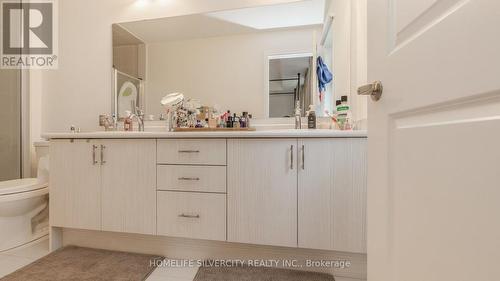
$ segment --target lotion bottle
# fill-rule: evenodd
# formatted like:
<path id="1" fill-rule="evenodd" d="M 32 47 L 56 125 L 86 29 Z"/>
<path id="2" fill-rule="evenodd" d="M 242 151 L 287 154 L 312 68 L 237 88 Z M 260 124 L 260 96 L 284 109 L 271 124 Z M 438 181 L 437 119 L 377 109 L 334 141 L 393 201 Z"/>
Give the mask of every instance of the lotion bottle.
<path id="1" fill-rule="evenodd" d="M 126 115 L 127 115 L 125 119 L 124 120 L 124 131 L 132 131 L 133 129 L 133 123 L 131 117 L 131 111 L 126 111 Z"/>

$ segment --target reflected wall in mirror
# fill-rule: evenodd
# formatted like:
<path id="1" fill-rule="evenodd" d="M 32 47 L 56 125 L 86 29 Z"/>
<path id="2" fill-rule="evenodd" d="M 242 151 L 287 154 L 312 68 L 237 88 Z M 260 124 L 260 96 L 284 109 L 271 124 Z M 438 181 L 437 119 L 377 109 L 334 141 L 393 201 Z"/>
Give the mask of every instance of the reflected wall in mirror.
<path id="1" fill-rule="evenodd" d="M 293 116 L 294 105 L 290 106 L 296 98 L 300 100 L 303 114 L 312 103 L 318 109 L 317 114 L 322 116 L 323 112 L 320 105 L 316 64 L 320 42 L 324 32 L 325 10 L 328 0 L 309 0 L 283 4 L 217 12 L 122 23 L 116 25 L 139 40 L 138 45 L 144 46 L 145 62 L 143 66 L 137 58 L 137 75 L 132 77 L 142 78 L 144 94 L 139 97 L 138 102 L 143 104 L 147 115 L 160 116 L 164 111 L 159 101 L 167 94 L 177 92 L 182 93 L 187 97 L 199 100 L 204 105 L 237 113 L 245 111 L 250 113 L 256 118 L 263 118 Z M 303 59 L 297 65 L 292 58 L 289 62 L 286 56 L 301 54 Z M 296 82 L 284 82 L 270 80 L 294 78 Z M 135 50 L 129 57 L 135 61 Z M 114 47 L 114 52 L 124 51 Z M 277 93 L 291 91 L 282 95 Z M 140 73 L 142 65 L 145 71 Z M 297 77 L 300 72 L 300 84 Z M 292 97 L 295 88 L 297 93 Z M 334 99 L 329 97 L 328 103 Z M 274 70 L 281 68 L 279 73 Z M 120 69 L 119 64 L 114 65 Z"/>

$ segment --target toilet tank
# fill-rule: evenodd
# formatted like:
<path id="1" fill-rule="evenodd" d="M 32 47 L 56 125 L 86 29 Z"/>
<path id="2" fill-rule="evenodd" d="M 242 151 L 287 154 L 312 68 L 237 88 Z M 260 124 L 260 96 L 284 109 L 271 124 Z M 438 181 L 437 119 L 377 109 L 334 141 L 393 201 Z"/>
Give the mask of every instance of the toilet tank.
<path id="1" fill-rule="evenodd" d="M 34 142 L 35 152 L 32 163 L 32 177 L 37 177 L 38 171 L 38 167 L 39 159 L 42 157 L 48 157 L 49 153 L 49 141 L 36 141 L 38 142 Z"/>

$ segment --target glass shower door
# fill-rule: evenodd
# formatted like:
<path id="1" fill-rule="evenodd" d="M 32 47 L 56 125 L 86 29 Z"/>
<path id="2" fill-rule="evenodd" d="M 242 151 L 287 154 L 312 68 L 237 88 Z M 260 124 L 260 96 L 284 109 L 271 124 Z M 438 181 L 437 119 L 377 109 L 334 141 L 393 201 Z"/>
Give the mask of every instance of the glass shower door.
<path id="1" fill-rule="evenodd" d="M 21 70 L 0 69 L 0 102 L 1 100 L 0 118 L 0 181 L 4 181 L 21 178 L 21 104 Z"/>

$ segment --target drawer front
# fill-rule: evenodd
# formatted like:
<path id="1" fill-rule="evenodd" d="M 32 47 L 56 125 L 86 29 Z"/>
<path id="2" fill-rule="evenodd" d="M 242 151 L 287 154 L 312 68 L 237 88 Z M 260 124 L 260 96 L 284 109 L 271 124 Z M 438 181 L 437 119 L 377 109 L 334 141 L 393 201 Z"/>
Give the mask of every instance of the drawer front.
<path id="1" fill-rule="evenodd" d="M 158 196 L 157 229 L 158 235 L 177 237 L 225 241 L 226 239 L 226 194 L 194 193 L 163 191 L 159 191 Z"/>
<path id="2" fill-rule="evenodd" d="M 157 165 L 157 190 L 170 190 L 202 192 L 211 192 L 226 193 L 226 166 L 194 166 L 172 165 Z"/>
<path id="3" fill-rule="evenodd" d="M 211 165 L 226 165 L 226 140 L 217 139 L 191 140 L 180 139 L 178 140 L 158 140 L 157 158 L 158 164 L 188 164 Z"/>

